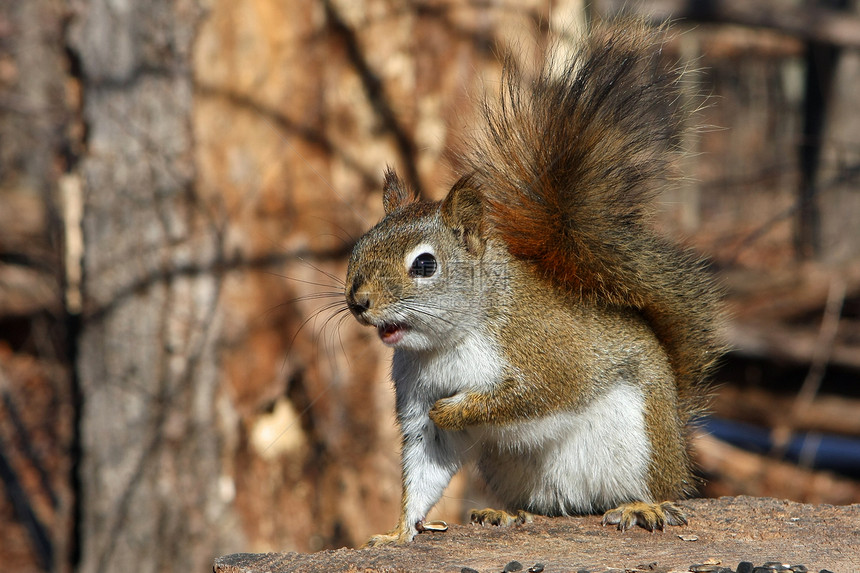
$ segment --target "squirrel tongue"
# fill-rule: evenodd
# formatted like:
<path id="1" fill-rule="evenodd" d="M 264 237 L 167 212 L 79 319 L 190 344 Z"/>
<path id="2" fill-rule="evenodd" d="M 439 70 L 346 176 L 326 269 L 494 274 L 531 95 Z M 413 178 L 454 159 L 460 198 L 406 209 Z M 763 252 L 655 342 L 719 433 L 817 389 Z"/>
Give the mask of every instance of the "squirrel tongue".
<path id="1" fill-rule="evenodd" d="M 401 326 L 394 324 L 384 324 L 377 327 L 377 331 L 380 338 L 386 345 L 394 345 L 402 339 L 404 330 Z"/>

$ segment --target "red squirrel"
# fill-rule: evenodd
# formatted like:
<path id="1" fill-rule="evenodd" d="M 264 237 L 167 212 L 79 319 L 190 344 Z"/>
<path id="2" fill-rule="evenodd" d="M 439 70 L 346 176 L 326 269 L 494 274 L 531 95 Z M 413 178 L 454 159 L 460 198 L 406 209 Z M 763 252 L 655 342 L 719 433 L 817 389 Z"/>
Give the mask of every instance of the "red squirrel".
<path id="1" fill-rule="evenodd" d="M 551 516 L 605 512 L 603 520 L 623 530 L 638 524 L 650 530 L 687 523 L 683 511 L 673 502 L 695 489 L 686 445 L 689 423 L 704 406 L 708 377 L 723 349 L 718 337 L 720 292 L 699 258 L 661 238 L 649 225 L 650 203 L 668 180 L 688 114 L 679 103 L 680 69 L 665 69 L 660 60 L 665 32 L 633 19 L 597 24 L 572 53 L 528 82 L 511 66 L 505 67 L 500 101 L 485 106 L 485 127 L 469 144 L 465 173 L 440 202 L 423 201 L 389 169 L 382 194 L 386 216 L 356 243 L 350 259 L 345 292 L 348 307 L 360 323 L 375 327 L 382 342 L 394 348 L 392 371 L 402 443 L 402 507 L 399 522 L 391 532 L 371 538 L 369 545 L 408 543 L 424 526 L 426 516 L 458 468 L 472 460 L 503 509 L 473 510 L 472 521 L 505 525 L 528 520 L 531 513 Z"/>

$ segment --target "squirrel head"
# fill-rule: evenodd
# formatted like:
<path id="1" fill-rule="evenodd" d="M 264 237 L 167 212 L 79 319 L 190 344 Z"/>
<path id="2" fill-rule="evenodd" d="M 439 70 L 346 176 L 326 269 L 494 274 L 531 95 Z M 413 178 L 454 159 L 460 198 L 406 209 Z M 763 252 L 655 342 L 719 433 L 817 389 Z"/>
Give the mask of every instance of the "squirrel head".
<path id="1" fill-rule="evenodd" d="M 416 350 L 428 350 L 451 343 L 474 326 L 481 325 L 482 292 L 487 288 L 483 263 L 488 245 L 483 219 L 483 203 L 479 192 L 469 185 L 468 177 L 459 180 L 441 202 L 420 201 L 415 193 L 390 168 L 386 173 L 382 196 L 386 216 L 356 243 L 350 258 L 347 274 L 345 296 L 349 309 L 360 323 L 375 327 L 382 341 L 392 347 Z"/>

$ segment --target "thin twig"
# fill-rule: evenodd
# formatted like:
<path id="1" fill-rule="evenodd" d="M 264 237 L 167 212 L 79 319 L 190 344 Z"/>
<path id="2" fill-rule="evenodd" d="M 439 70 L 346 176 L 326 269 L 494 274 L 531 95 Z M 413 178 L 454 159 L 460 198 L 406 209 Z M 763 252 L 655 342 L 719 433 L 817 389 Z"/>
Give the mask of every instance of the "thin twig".
<path id="1" fill-rule="evenodd" d="M 795 399 L 790 415 L 784 417 L 784 422 L 774 428 L 771 434 L 773 442 L 772 455 L 778 458 L 783 458 L 794 433 L 793 420 L 812 405 L 821 386 L 825 372 L 830 360 L 839 326 L 847 288 L 846 282 L 842 277 L 834 276 L 831 280 L 821 324 L 816 342 L 812 354 L 810 366 L 806 377 Z M 797 461 L 801 467 L 810 467 L 814 460 L 820 439 L 803 445 L 800 459 Z"/>

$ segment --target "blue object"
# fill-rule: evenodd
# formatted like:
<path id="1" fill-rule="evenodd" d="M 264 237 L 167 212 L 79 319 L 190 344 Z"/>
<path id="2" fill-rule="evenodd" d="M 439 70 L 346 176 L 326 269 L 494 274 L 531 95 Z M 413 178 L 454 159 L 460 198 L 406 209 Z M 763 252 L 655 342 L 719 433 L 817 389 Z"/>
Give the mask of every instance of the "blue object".
<path id="1" fill-rule="evenodd" d="M 789 442 L 785 452 L 785 459 L 796 463 L 800 460 L 802 451 L 805 460 L 810 461 L 813 468 L 828 470 L 855 478 L 860 477 L 860 439 L 826 434 L 806 433 L 795 433 Z M 769 430 L 749 424 L 711 417 L 706 417 L 699 421 L 698 425 L 707 432 L 728 443 L 745 450 L 761 454 L 768 454 L 773 451 L 774 446 Z"/>

